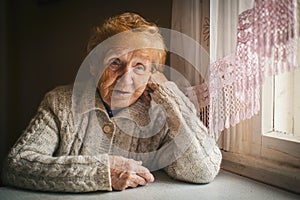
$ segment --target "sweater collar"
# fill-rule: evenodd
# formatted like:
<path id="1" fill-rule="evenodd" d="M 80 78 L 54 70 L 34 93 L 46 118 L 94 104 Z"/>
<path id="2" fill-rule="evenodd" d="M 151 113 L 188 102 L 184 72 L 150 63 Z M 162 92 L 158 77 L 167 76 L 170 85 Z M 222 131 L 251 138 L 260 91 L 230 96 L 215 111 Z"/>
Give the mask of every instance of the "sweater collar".
<path id="1" fill-rule="evenodd" d="M 89 112 L 98 110 L 106 113 L 108 117 L 109 115 L 106 109 L 99 93 L 97 90 L 96 83 L 92 80 L 88 81 L 74 84 L 73 90 L 72 101 L 72 108 L 76 115 L 77 114 L 82 115 Z M 139 98 L 137 101 L 128 107 L 125 108 L 114 114 L 113 118 L 117 119 L 120 118 L 124 118 L 131 119 L 136 122 L 140 125 L 144 126 L 150 122 L 150 117 L 148 112 L 150 107 L 143 103 Z"/>

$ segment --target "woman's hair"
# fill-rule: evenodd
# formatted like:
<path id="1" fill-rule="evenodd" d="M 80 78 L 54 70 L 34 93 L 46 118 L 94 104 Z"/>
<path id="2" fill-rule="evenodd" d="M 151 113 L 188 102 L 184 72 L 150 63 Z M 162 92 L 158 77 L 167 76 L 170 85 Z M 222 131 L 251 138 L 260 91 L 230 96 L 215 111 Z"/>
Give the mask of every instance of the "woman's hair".
<path id="1" fill-rule="evenodd" d="M 126 12 L 122 14 L 109 18 L 100 26 L 94 27 L 92 34 L 88 42 L 87 47 L 87 54 L 100 43 L 112 36 L 122 32 L 131 30 L 134 31 L 147 31 L 155 36 L 162 45 L 161 46 L 165 47 L 164 41 L 162 37 L 156 24 L 147 21 L 142 17 L 138 14 Z M 166 51 L 161 49 L 155 49 L 158 53 L 160 66 L 157 67 L 157 70 L 162 71 L 166 58 Z"/>

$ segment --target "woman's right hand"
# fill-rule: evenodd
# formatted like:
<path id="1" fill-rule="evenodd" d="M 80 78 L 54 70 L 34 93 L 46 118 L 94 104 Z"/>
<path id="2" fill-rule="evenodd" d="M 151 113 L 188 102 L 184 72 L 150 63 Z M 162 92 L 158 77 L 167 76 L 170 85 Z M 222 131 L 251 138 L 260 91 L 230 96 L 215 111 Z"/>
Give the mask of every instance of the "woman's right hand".
<path id="1" fill-rule="evenodd" d="M 149 182 L 153 182 L 154 178 L 150 171 L 146 168 L 142 166 L 142 162 L 140 161 L 136 161 L 132 159 L 128 159 L 120 156 L 109 156 L 110 168 L 111 179 L 112 187 L 115 190 L 124 190 L 127 188 L 134 188 L 140 185 L 143 186 L 145 185 Z"/>

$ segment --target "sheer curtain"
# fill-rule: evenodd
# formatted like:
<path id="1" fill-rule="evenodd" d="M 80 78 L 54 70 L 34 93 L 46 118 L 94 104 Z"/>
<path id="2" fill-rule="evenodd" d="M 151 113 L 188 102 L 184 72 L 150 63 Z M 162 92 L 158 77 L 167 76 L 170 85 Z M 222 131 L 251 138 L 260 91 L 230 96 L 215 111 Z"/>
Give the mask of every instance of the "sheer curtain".
<path id="1" fill-rule="evenodd" d="M 244 11 L 253 7 L 254 0 L 210 0 L 210 19 L 211 23 L 210 30 L 210 53 L 211 63 L 230 54 L 234 53 L 236 49 L 237 37 L 238 15 Z"/>
<path id="2" fill-rule="evenodd" d="M 173 0 L 172 29 L 186 34 L 194 38 L 210 55 L 210 69 L 204 69 L 205 73 L 199 74 L 193 67 L 208 68 L 199 62 L 199 66 L 191 66 L 182 58 L 171 54 L 171 65 L 188 79 L 192 87 L 182 84 L 182 89 L 186 94 L 198 107 L 201 119 L 209 126 L 210 133 L 217 141 L 221 132 L 226 129 L 224 134 L 231 137 L 242 137 L 237 132 L 245 132 L 252 122 L 243 120 L 250 119 L 260 111 L 260 89 L 265 77 L 294 69 L 296 65 L 296 17 L 297 0 L 189 0 L 185 1 Z M 177 42 L 187 54 L 193 54 L 195 50 Z M 205 90 L 207 84 L 209 84 L 209 101 L 203 101 Z"/>
<path id="3" fill-rule="evenodd" d="M 184 76 L 188 82 L 181 82 L 178 80 L 176 82 L 184 93 L 188 96 L 195 105 L 197 110 L 198 110 L 200 119 L 208 126 L 208 117 L 209 103 L 207 83 L 206 82 L 209 76 L 209 58 L 210 38 L 209 34 L 210 14 L 210 4 L 209 0 L 173 0 L 172 11 L 172 30 L 174 30 L 187 35 L 200 44 L 200 50 L 196 46 L 184 44 L 184 39 L 171 37 L 171 47 L 183 49 L 184 53 L 183 57 L 171 53 L 170 60 L 171 67 Z M 192 65 L 183 58 L 191 55 L 193 54 L 196 66 Z M 203 60 L 200 60 L 200 53 L 207 58 L 207 63 L 203 63 Z"/>
<path id="4" fill-rule="evenodd" d="M 260 111 L 260 88 L 266 76 L 275 75 L 281 72 L 290 71 L 296 67 L 297 42 L 296 31 L 296 12 L 297 4 L 296 0 L 277 0 L 233 1 L 211 0 L 211 18 L 212 23 L 211 30 L 211 45 L 210 88 L 210 133 L 217 139 L 222 130 L 240 123 L 242 120 L 249 119 Z M 221 16 L 219 16 L 213 13 L 217 13 Z"/>
<path id="5" fill-rule="evenodd" d="M 180 0 L 173 0 L 172 17 L 172 29 L 188 35 L 196 41 L 200 43 L 201 47 L 207 52 L 211 62 L 215 61 L 218 59 L 234 53 L 236 48 L 238 16 L 242 11 L 253 7 L 253 0 L 188 0 L 184 1 Z M 201 65 L 193 66 L 183 58 L 173 54 L 171 54 L 170 61 L 171 66 L 184 76 L 189 82 L 190 86 L 185 82 L 176 82 L 195 105 L 199 112 L 200 119 L 209 127 L 209 98 L 207 98 L 209 79 L 209 66 Z M 180 38 L 176 38 L 176 42 L 171 41 L 171 45 L 178 45 L 183 49 L 186 55 L 195 53 L 196 49 L 179 42 Z M 202 74 L 199 74 L 197 70 L 194 69 L 198 67 L 201 68 Z M 211 122 L 212 126 L 216 122 Z"/>
<path id="6" fill-rule="evenodd" d="M 234 54 L 236 50 L 237 40 L 237 36 L 238 18 L 241 13 L 248 9 L 253 8 L 254 4 L 254 0 L 210 0 L 210 18 L 211 22 L 210 31 L 210 53 L 211 63 L 226 57 Z M 225 119 L 221 118 L 224 120 L 214 120 L 210 119 L 210 132 L 219 142 L 219 146 L 223 149 L 228 151 L 235 147 L 239 148 L 239 147 L 248 135 L 244 133 L 251 132 L 251 128 L 252 120 L 245 121 L 233 127 L 229 127 L 224 130 L 225 126 Z M 218 90 L 212 91 L 216 93 L 210 96 L 214 98 L 214 100 L 218 97 L 220 101 L 216 102 L 221 113 L 216 112 L 215 114 L 211 112 L 210 117 L 218 117 L 226 112 L 230 106 L 229 103 L 231 103 L 231 106 L 234 110 L 235 102 L 228 102 L 226 103 L 225 99 L 227 94 L 233 94 L 233 88 L 229 83 L 225 88 L 221 87 L 223 94 L 219 95 Z M 244 144 L 242 148 L 246 148 Z M 213 106 L 211 109 L 215 109 Z"/>

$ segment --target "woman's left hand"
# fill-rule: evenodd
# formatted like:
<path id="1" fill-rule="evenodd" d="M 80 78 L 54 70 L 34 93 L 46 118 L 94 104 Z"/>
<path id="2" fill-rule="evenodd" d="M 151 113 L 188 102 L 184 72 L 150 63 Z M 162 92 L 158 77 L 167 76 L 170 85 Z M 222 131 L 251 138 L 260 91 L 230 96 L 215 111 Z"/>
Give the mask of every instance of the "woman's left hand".
<path id="1" fill-rule="evenodd" d="M 149 87 L 149 83 L 150 85 L 155 84 L 160 84 L 164 82 L 168 81 L 168 80 L 163 73 L 162 73 L 158 71 L 154 73 L 150 76 L 150 77 L 148 86 L 147 86 L 142 95 L 141 98 L 144 103 L 149 106 L 151 101 L 151 97 L 150 95 L 153 91 L 153 87 Z"/>

